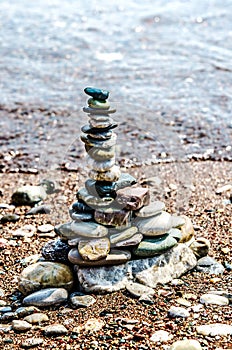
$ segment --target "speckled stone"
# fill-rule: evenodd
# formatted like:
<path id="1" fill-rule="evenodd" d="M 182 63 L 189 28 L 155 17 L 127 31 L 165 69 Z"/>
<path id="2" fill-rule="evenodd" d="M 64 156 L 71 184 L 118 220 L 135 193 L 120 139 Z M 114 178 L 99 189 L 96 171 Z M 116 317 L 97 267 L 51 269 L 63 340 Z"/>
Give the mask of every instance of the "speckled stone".
<path id="1" fill-rule="evenodd" d="M 39 291 L 33 293 L 27 296 L 23 299 L 23 304 L 26 305 L 31 305 L 40 307 L 44 307 L 54 305 L 59 305 L 64 302 L 67 301 L 68 295 L 68 293 L 66 289 L 62 288 L 49 288 L 47 289 L 43 289 Z"/>
<path id="2" fill-rule="evenodd" d="M 100 148 L 92 147 L 87 151 L 88 155 L 88 156 L 97 161 L 104 161 L 109 160 L 115 157 L 115 146 L 113 146 L 109 148 Z"/>
<path id="3" fill-rule="evenodd" d="M 18 279 L 19 280 L 18 285 L 19 290 L 24 294 L 28 294 L 32 292 L 41 288 L 54 287 L 62 287 L 67 289 L 71 289 L 73 284 L 73 277 L 71 269 L 67 266 L 63 264 L 59 263 L 51 262 L 37 262 L 37 263 L 30 265 L 23 270 L 20 275 Z"/>
<path id="4" fill-rule="evenodd" d="M 114 198 L 108 197 L 110 196 L 100 198 L 99 196 L 97 197 L 94 196 L 89 193 L 86 188 L 80 188 L 77 193 L 76 195 L 78 199 L 85 202 L 89 207 L 94 208 L 100 208 L 109 207 L 110 205 L 114 200 Z M 99 174 L 106 174 L 104 173 L 96 173 Z M 94 171 L 93 169 L 92 171 Z"/>
<path id="5" fill-rule="evenodd" d="M 134 225 L 138 227 L 139 232 L 147 236 L 158 236 L 166 233 L 172 228 L 171 221 L 171 216 L 170 214 L 166 212 L 162 212 L 162 213 L 152 217 L 146 218 L 136 218 L 133 223 Z"/>
<path id="6" fill-rule="evenodd" d="M 114 182 L 118 180 L 121 174 L 120 169 L 118 166 L 115 165 L 107 171 L 105 172 L 98 172 L 94 170 L 91 170 L 89 173 L 89 177 L 94 180 L 99 181 L 101 181 Z"/>
<path id="7" fill-rule="evenodd" d="M 132 188 L 126 188 L 118 190 L 117 193 L 116 201 L 124 208 L 130 210 L 136 210 L 142 207 L 143 206 L 148 205 L 150 200 L 149 190 L 146 188 L 138 187 Z"/>
<path id="8" fill-rule="evenodd" d="M 115 265 L 122 264 L 130 260 L 131 258 L 131 254 L 129 251 L 112 249 L 106 258 L 100 260 L 88 262 L 82 259 L 79 253 L 77 248 L 73 248 L 69 253 L 69 259 L 71 263 L 76 265 L 83 266 L 96 266 Z"/>
<path id="9" fill-rule="evenodd" d="M 139 297 L 145 294 L 152 296 L 156 293 L 155 292 L 154 289 L 151 288 L 143 285 L 139 283 L 135 283 L 131 281 L 131 282 L 126 283 L 126 288 L 129 292 L 131 294 L 136 297 Z"/>
<path id="10" fill-rule="evenodd" d="M 109 209 L 99 210 L 95 210 L 94 217 L 95 221 L 99 223 L 99 224 L 111 226 L 123 227 L 127 227 L 130 225 L 131 217 L 131 212 L 127 210 L 121 209 L 107 208 Z"/>
<path id="11" fill-rule="evenodd" d="M 141 256 L 148 257 L 156 255 L 161 254 L 168 250 L 177 244 L 177 240 L 167 234 L 160 237 L 155 238 L 151 239 L 143 239 L 143 240 L 134 251 L 135 256 Z"/>
<path id="12" fill-rule="evenodd" d="M 93 296 L 84 294 L 79 292 L 75 292 L 70 295 L 70 299 L 72 306 L 77 308 L 78 307 L 88 307 L 92 305 L 96 302 L 96 300 Z"/>
<path id="13" fill-rule="evenodd" d="M 106 257 L 110 250 L 110 242 L 108 238 L 103 238 L 99 239 L 89 240 L 84 240 L 80 241 L 78 245 L 78 249 L 79 253 L 83 259 L 83 260 L 88 261 L 94 261 L 102 259 Z"/>
<path id="14" fill-rule="evenodd" d="M 62 240 L 58 238 L 59 239 L 49 241 L 43 246 L 42 251 L 42 255 L 45 259 L 46 260 L 54 262 L 67 263 L 68 263 L 68 253 L 70 249 L 70 248 L 66 241 L 62 241 Z"/>
<path id="15" fill-rule="evenodd" d="M 157 201 L 150 203 L 150 204 L 143 207 L 137 211 L 135 213 L 137 217 L 147 218 L 148 217 L 154 216 L 161 213 L 165 208 L 165 204 L 163 202 L 159 201 Z"/>

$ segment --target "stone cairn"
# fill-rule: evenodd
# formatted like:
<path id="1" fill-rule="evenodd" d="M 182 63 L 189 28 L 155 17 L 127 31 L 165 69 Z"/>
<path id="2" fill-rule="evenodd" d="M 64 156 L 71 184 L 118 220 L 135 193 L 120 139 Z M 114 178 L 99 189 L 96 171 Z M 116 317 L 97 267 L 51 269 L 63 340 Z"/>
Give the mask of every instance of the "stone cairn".
<path id="1" fill-rule="evenodd" d="M 71 221 L 60 225 L 56 226 L 55 231 L 60 238 L 49 242 L 43 247 L 42 252 L 45 261 L 40 263 L 44 266 L 38 271 L 33 273 L 39 278 L 37 286 L 50 287 L 55 284 L 41 284 L 42 275 L 46 264 L 61 263 L 62 267 L 54 267 L 53 274 L 58 275 L 58 270 L 70 280 L 70 272 L 92 267 L 96 268 L 102 266 L 124 264 L 130 261 L 137 261 L 142 259 L 156 257 L 166 253 L 181 243 L 187 243 L 197 256 L 207 255 L 207 248 L 204 241 L 199 254 L 199 247 L 194 240 L 194 230 L 190 219 L 185 216 L 174 216 L 165 211 L 165 204 L 160 201 L 150 201 L 149 189 L 135 185 L 137 181 L 134 177 L 126 173 L 121 173 L 120 168 L 115 163 L 116 133 L 113 131 L 117 126 L 111 115 L 117 110 L 111 108 L 108 100 L 109 92 L 94 88 L 87 87 L 84 91 L 89 97 L 88 106 L 83 108 L 84 112 L 88 114 L 89 123 L 81 128 L 82 132 L 81 139 L 84 143 L 88 156 L 88 162 L 92 168 L 89 172 L 89 177 L 86 181 L 84 186 L 77 191 L 77 201 L 72 204 L 69 210 Z M 29 266 L 23 271 L 19 281 L 19 289 L 25 294 L 36 289 L 34 284 L 30 290 L 29 286 L 33 268 Z M 193 267 L 196 262 L 193 258 L 187 269 Z M 78 278 L 83 280 L 83 276 L 79 272 Z M 64 266 L 71 270 L 64 272 Z M 142 283 L 150 285 L 143 280 Z M 205 247 L 206 251 L 202 253 Z"/>

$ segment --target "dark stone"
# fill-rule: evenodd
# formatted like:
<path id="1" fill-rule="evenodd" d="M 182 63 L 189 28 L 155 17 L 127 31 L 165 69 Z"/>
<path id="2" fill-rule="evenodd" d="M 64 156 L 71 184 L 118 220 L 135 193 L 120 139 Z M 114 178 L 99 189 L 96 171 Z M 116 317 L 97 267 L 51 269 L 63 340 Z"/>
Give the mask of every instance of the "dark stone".
<path id="1" fill-rule="evenodd" d="M 118 190 L 117 193 L 116 201 L 122 206 L 126 209 L 131 210 L 136 210 L 140 208 L 149 204 L 150 197 L 148 188 L 138 187 L 136 188 L 126 188 Z"/>
<path id="2" fill-rule="evenodd" d="M 111 130 L 112 129 L 116 128 L 119 125 L 116 123 L 114 123 L 109 126 L 105 128 L 92 128 L 92 127 L 88 125 L 84 125 L 81 129 L 82 132 L 89 134 L 98 134 L 103 132 L 104 133 L 105 133 Z"/>
<path id="3" fill-rule="evenodd" d="M 94 212 L 93 208 L 92 208 L 84 203 L 80 202 L 81 201 L 77 201 L 72 204 L 72 209 L 77 213 L 92 213 Z"/>
<path id="4" fill-rule="evenodd" d="M 96 196 L 104 197 L 108 197 L 115 198 L 116 196 L 116 192 L 115 190 L 116 184 L 115 182 L 97 181 L 89 179 L 85 182 L 85 186 L 88 192 L 92 195 L 98 197 Z"/>
<path id="5" fill-rule="evenodd" d="M 96 141 L 108 140 L 110 139 L 112 135 L 112 131 L 108 131 L 106 132 L 101 132 L 94 134 L 88 134 L 90 138 L 91 137 L 93 139 L 98 140 Z"/>
<path id="6" fill-rule="evenodd" d="M 15 214 L 9 214 L 2 216 L 2 217 L 0 221 L 3 224 L 9 222 L 15 222 L 19 220 L 20 218 L 20 216 Z"/>
<path id="7" fill-rule="evenodd" d="M 69 212 L 69 214 L 72 220 L 77 221 L 92 221 L 93 219 L 93 213 L 78 213 L 76 212 L 72 209 L 70 209 Z"/>
<path id="8" fill-rule="evenodd" d="M 86 87 L 84 90 L 85 93 L 90 96 L 97 100 L 104 101 L 109 97 L 109 91 L 104 90 L 96 88 L 90 87 Z"/>
<path id="9" fill-rule="evenodd" d="M 68 263 L 69 262 L 68 258 L 68 254 L 70 250 L 71 249 L 67 243 L 58 238 L 59 239 L 49 241 L 49 242 L 44 245 L 42 249 L 42 255 L 46 260 L 56 262 L 64 263 Z"/>
<path id="10" fill-rule="evenodd" d="M 83 107 L 83 111 L 86 113 L 96 115 L 106 115 L 111 114 L 116 112 L 116 109 L 111 109 L 113 110 L 107 109 L 109 110 L 103 109 L 97 109 L 89 107 Z"/>

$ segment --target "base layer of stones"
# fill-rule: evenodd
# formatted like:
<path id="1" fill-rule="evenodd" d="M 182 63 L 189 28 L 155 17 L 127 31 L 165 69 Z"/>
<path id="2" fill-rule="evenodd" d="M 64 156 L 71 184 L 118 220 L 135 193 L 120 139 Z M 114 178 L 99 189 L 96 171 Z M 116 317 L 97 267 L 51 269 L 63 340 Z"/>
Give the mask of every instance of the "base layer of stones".
<path id="1" fill-rule="evenodd" d="M 196 266 L 198 258 L 207 255 L 210 243 L 203 239 L 195 239 L 193 226 L 189 217 L 172 215 L 165 211 L 165 204 L 159 200 L 151 202 L 148 188 L 137 186 L 135 178 L 128 174 L 120 172 L 120 168 L 115 163 L 115 155 L 116 135 L 112 130 L 117 126 L 111 115 L 116 111 L 111 109 L 107 100 L 109 93 L 98 89 L 86 88 L 85 92 L 92 97 L 88 101 L 88 107 L 83 108 L 89 118 L 89 124 L 82 127 L 81 139 L 85 144 L 85 148 L 88 154 L 88 162 L 92 168 L 84 187 L 77 190 L 77 201 L 73 203 L 69 210 L 71 221 L 58 226 L 54 229 L 60 238 L 49 242 L 41 249 L 44 260 L 28 267 L 24 270 L 19 278 L 19 288 L 25 295 L 39 289 L 50 287 L 62 287 L 69 291 L 72 287 L 74 282 L 78 282 L 80 290 L 89 291 L 114 291 L 128 287 L 136 280 L 145 285 L 153 288 L 158 283 L 166 283 Z"/>

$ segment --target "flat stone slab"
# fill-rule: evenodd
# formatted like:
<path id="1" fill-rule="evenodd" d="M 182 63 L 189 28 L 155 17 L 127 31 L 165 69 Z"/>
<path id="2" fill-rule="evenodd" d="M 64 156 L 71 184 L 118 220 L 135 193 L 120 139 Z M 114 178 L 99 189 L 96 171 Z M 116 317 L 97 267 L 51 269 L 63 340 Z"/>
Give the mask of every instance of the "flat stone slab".
<path id="1" fill-rule="evenodd" d="M 163 212 L 159 214 L 158 215 L 146 218 L 136 218 L 133 223 L 134 225 L 138 227 L 139 232 L 147 236 L 158 236 L 168 232 L 172 227 L 172 223 L 171 216 L 168 212 Z"/>
<path id="2" fill-rule="evenodd" d="M 155 288 L 158 283 L 167 283 L 180 276 L 196 266 L 197 262 L 196 258 L 191 249 L 186 244 L 179 244 L 168 251 L 168 252 L 152 258 L 148 258 L 129 261 L 128 262 L 117 266 L 87 267 L 77 267 L 77 275 L 82 289 L 87 292 L 111 292 L 120 290 L 126 288 L 126 285 L 135 279 L 144 285 L 153 288 Z"/>

